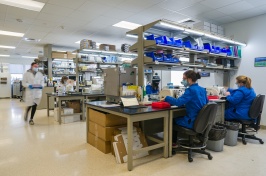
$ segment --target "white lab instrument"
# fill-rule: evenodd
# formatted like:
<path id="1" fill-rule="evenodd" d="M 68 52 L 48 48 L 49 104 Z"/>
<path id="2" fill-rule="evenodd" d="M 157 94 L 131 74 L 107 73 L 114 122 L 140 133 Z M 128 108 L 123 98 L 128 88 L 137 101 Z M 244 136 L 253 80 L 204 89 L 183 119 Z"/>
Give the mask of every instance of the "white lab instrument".
<path id="1" fill-rule="evenodd" d="M 224 87 L 220 86 L 214 86 L 212 87 L 206 87 L 207 95 L 211 95 L 212 96 L 216 95 L 222 97 L 220 96 L 224 96 L 225 91 L 226 92 Z"/>

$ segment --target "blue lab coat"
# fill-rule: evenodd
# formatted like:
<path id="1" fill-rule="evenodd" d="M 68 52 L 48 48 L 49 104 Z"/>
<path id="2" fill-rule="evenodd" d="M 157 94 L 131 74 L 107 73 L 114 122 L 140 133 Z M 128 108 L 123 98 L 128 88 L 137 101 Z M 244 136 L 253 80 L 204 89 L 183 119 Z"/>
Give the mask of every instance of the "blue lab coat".
<path id="1" fill-rule="evenodd" d="M 172 105 L 180 106 L 185 105 L 186 111 L 186 116 L 185 116 L 181 118 L 175 118 L 175 123 L 181 126 L 191 129 L 193 129 L 194 123 L 197 116 L 199 112 L 203 107 L 205 105 L 208 103 L 207 94 L 206 89 L 202 87 L 199 86 L 198 83 L 194 83 L 196 84 L 193 84 L 185 90 L 185 93 L 180 97 L 178 99 L 168 96 L 164 100 Z"/>
<path id="2" fill-rule="evenodd" d="M 239 120 L 251 120 L 251 119 L 248 114 L 250 106 L 251 106 L 252 102 L 256 96 L 256 92 L 255 94 L 253 87 L 249 89 L 244 86 L 242 86 L 237 89 L 228 89 L 228 92 L 230 92 L 230 95 L 226 97 L 226 100 L 229 102 L 228 107 L 225 111 L 225 119 L 228 120 L 238 119 Z"/>

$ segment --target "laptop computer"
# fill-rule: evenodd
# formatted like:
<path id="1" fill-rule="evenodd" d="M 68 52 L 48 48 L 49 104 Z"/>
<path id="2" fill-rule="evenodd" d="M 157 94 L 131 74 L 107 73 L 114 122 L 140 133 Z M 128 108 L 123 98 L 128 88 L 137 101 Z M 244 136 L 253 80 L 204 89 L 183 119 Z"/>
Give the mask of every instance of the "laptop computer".
<path id="1" fill-rule="evenodd" d="M 123 104 L 124 108 L 135 109 L 143 108 L 147 108 L 147 106 L 139 105 L 139 104 L 136 98 L 135 97 L 131 98 L 125 98 L 121 97 L 121 100 Z"/>

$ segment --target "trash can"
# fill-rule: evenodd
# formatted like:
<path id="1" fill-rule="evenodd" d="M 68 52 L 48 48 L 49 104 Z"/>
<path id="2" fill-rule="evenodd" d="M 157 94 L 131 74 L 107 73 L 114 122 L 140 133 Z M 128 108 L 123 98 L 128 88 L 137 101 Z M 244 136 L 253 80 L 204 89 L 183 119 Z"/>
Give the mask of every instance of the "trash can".
<path id="1" fill-rule="evenodd" d="M 239 123 L 233 122 L 225 121 L 223 125 L 225 128 L 226 126 L 227 132 L 225 139 L 224 144 L 230 146 L 236 146 L 237 144 L 238 133 L 239 127 Z"/>
<path id="2" fill-rule="evenodd" d="M 208 136 L 209 138 L 207 142 L 207 144 L 206 148 L 213 151 L 218 152 L 223 151 L 224 140 L 226 135 L 226 131 L 227 132 L 225 127 L 217 125 L 213 125 L 212 129 L 210 131 Z"/>

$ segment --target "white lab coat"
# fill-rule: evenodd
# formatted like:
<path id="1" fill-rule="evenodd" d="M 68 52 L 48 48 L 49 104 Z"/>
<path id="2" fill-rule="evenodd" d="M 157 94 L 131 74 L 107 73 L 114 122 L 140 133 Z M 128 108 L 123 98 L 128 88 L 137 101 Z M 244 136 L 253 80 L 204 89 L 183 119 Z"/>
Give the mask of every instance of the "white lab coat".
<path id="1" fill-rule="evenodd" d="M 66 91 L 66 84 L 61 84 L 63 83 L 59 82 L 56 89 L 58 93 L 65 93 Z"/>
<path id="2" fill-rule="evenodd" d="M 31 106 L 35 104 L 39 105 L 42 97 L 42 89 L 31 89 L 30 90 L 29 85 L 38 84 L 42 85 L 43 88 L 44 86 L 44 77 L 42 73 L 40 72 L 38 72 L 34 75 L 29 69 L 25 74 L 24 72 L 22 84 L 26 89 L 25 94 L 25 101 L 27 105 L 27 106 Z"/>

